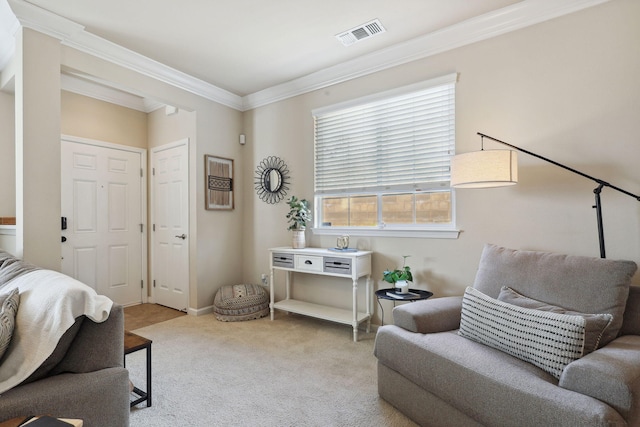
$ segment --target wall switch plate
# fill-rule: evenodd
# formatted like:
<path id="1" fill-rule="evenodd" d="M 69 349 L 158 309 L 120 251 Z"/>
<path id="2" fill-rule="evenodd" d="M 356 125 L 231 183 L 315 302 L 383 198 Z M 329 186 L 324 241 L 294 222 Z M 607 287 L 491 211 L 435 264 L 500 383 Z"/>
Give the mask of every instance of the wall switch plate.
<path id="1" fill-rule="evenodd" d="M 261 276 L 261 280 L 263 285 L 268 285 L 268 278 L 267 274 L 264 274 L 264 272 Z"/>

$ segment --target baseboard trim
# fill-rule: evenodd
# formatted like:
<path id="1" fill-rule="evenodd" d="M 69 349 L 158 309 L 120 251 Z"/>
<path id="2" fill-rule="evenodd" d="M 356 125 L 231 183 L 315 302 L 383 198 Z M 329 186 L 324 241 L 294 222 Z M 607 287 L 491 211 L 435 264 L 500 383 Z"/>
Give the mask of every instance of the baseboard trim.
<path id="1" fill-rule="evenodd" d="M 208 314 L 213 313 L 213 305 L 198 309 L 197 309 L 189 307 L 186 314 L 190 315 L 199 316 Z"/>

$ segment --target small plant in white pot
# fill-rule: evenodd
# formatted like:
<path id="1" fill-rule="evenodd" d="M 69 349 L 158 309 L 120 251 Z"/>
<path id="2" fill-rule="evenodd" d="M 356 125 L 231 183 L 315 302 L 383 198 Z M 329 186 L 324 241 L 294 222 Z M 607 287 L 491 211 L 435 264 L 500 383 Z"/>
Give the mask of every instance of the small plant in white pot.
<path id="1" fill-rule="evenodd" d="M 403 255 L 403 264 L 402 268 L 398 269 L 390 270 L 385 270 L 383 273 L 383 280 L 394 285 L 394 287 L 398 293 L 409 293 L 409 287 L 408 282 L 412 282 L 413 279 L 411 271 L 410 266 L 406 265 L 406 260 L 410 255 Z"/>
<path id="2" fill-rule="evenodd" d="M 289 223 L 288 229 L 293 231 L 292 247 L 297 249 L 305 247 L 305 231 L 307 223 L 312 220 L 311 211 L 309 206 L 309 202 L 305 199 L 299 199 L 292 195 L 287 201 L 290 208 L 290 210 L 286 217 Z"/>

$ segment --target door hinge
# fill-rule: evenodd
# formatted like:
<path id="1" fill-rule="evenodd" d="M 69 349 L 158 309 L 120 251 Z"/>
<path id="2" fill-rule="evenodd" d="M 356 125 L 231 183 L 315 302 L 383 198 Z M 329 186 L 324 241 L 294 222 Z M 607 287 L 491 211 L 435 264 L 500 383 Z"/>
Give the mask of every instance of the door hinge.
<path id="1" fill-rule="evenodd" d="M 155 177 L 155 168 L 156 167 L 152 168 L 152 173 Z"/>
<path id="2" fill-rule="evenodd" d="M 155 224 L 153 224 L 153 227 L 152 225 L 153 228 L 154 233 L 155 231 Z"/>
<path id="3" fill-rule="evenodd" d="M 140 224 L 140 232 L 143 233 L 143 224 Z"/>
<path id="4" fill-rule="evenodd" d="M 145 281 L 141 280 L 141 289 L 145 288 L 144 287 L 144 282 Z"/>
<path id="5" fill-rule="evenodd" d="M 140 176 L 142 179 L 143 175 L 143 170 L 144 169 L 140 168 Z"/>
<path id="6" fill-rule="evenodd" d="M 153 286 L 155 289 L 156 285 L 156 282 L 154 278 L 153 282 Z"/>

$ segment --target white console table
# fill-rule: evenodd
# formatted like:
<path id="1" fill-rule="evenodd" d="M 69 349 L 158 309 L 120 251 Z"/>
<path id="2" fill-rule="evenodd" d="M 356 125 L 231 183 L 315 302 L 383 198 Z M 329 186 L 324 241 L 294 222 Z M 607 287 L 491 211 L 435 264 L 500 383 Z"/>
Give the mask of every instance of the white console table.
<path id="1" fill-rule="evenodd" d="M 371 251 L 346 252 L 315 248 L 294 249 L 290 247 L 269 248 L 270 256 L 270 308 L 271 320 L 274 320 L 274 310 L 278 309 L 344 324 L 352 325 L 354 342 L 358 340 L 358 324 L 367 321 L 366 329 L 369 333 L 373 306 L 373 297 L 371 277 Z M 291 276 L 293 272 L 339 277 L 351 279 L 352 287 L 352 309 L 348 310 L 297 300 L 291 298 Z M 286 298 L 276 302 L 274 288 L 274 270 L 286 270 Z M 358 282 L 361 277 L 366 277 L 366 306 L 362 312 L 358 310 L 357 296 Z"/>

